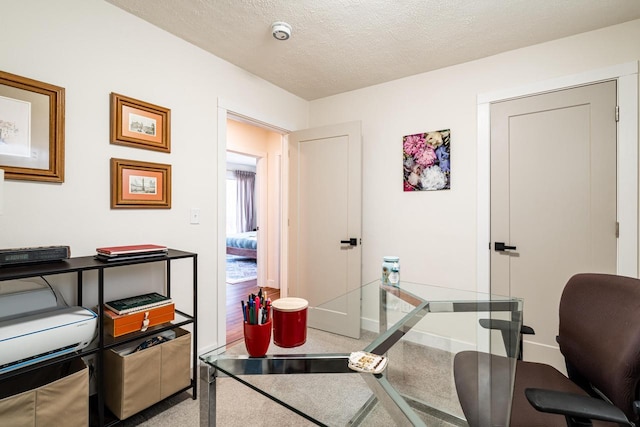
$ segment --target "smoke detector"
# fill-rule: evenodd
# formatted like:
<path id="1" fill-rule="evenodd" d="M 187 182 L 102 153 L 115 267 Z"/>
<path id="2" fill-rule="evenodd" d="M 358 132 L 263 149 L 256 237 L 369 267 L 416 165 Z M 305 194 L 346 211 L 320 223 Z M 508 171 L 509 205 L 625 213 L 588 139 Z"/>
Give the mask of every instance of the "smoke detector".
<path id="1" fill-rule="evenodd" d="M 279 40 L 283 41 L 289 39 L 291 35 L 291 29 L 292 29 L 290 25 L 284 22 L 274 22 L 272 25 L 272 33 L 273 37 Z"/>

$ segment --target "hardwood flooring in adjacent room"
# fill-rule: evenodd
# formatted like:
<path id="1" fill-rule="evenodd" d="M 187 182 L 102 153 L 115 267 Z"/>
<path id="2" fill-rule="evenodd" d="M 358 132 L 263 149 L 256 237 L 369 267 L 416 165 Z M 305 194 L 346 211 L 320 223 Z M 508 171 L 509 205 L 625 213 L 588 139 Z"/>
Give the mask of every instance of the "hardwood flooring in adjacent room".
<path id="1" fill-rule="evenodd" d="M 227 293 L 226 298 L 227 318 L 226 323 L 226 342 L 230 343 L 243 337 L 243 319 L 241 307 L 241 301 L 246 301 L 248 295 L 252 293 L 257 294 L 260 288 L 257 284 L 257 280 L 249 280 L 249 281 L 226 285 L 226 289 Z M 280 289 L 270 288 L 263 287 L 263 292 L 267 292 L 268 297 L 273 301 L 280 297 Z"/>

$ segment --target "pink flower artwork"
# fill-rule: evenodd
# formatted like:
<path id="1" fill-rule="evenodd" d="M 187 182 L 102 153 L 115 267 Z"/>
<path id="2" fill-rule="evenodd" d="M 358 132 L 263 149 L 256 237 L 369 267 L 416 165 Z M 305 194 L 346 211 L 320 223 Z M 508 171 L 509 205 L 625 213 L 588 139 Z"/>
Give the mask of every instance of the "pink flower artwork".
<path id="1" fill-rule="evenodd" d="M 450 129 L 403 136 L 403 166 L 404 174 L 403 191 L 422 191 L 450 189 Z"/>

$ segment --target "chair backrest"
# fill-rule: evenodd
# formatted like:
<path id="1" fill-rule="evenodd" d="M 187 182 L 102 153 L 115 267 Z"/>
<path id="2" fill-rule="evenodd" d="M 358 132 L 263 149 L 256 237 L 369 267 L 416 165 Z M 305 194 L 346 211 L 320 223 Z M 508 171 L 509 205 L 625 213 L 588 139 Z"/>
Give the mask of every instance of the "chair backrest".
<path id="1" fill-rule="evenodd" d="M 566 360 L 576 372 L 602 393 L 616 406 L 623 410 L 630 420 L 636 422 L 638 418 L 633 409 L 633 402 L 638 399 L 640 379 L 640 280 L 628 277 L 602 274 L 577 274 L 570 279 L 564 289 L 561 299 L 559 311 L 559 341 L 560 349 Z"/>

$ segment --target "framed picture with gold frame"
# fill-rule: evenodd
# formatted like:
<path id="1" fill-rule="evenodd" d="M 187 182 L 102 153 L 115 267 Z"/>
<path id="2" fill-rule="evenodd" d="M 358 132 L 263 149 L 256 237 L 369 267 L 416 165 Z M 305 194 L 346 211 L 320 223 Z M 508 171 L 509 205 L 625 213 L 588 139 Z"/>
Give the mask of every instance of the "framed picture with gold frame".
<path id="1" fill-rule="evenodd" d="M 0 169 L 5 170 L 5 179 L 53 182 L 64 183 L 65 103 L 65 89 L 61 87 L 5 72 L 0 71 Z"/>
<path id="2" fill-rule="evenodd" d="M 148 208 L 171 209 L 171 165 L 130 160 L 111 158 L 110 162 L 111 178 L 111 209 L 128 208 Z"/>
<path id="3" fill-rule="evenodd" d="M 165 152 L 170 152 L 170 109 L 162 107 L 111 92 L 111 124 L 110 129 L 111 143 L 133 147 Z"/>

